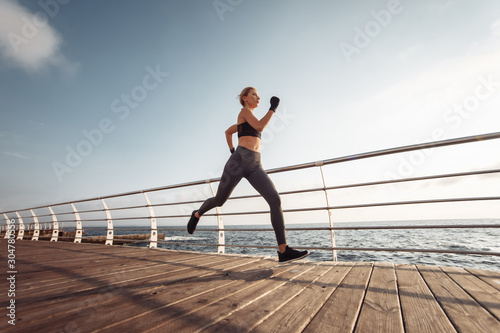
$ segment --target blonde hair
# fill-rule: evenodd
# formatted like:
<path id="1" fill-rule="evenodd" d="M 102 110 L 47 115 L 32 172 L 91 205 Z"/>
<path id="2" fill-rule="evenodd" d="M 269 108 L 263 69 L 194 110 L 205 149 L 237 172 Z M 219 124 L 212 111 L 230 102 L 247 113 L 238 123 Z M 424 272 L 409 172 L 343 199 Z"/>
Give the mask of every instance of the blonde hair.
<path id="1" fill-rule="evenodd" d="M 242 98 L 244 96 L 248 96 L 249 92 L 252 90 L 257 90 L 253 87 L 247 87 L 242 90 L 242 91 L 238 96 L 240 103 L 243 106 L 245 106 L 245 104 Z"/>

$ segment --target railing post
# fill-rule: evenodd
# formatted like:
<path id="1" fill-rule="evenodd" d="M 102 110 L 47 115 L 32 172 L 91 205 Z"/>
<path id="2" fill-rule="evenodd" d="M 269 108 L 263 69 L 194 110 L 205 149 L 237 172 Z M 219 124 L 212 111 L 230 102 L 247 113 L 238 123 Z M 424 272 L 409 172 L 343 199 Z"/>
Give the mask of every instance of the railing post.
<path id="1" fill-rule="evenodd" d="M 328 194 L 326 188 L 326 184 L 323 171 L 323 161 L 319 161 L 314 164 L 319 167 L 321 174 L 325 196 L 327 207 L 330 207 L 329 203 Z M 333 229 L 330 229 L 330 233 L 332 246 L 334 248 L 336 247 L 336 243 L 335 234 Z M 333 228 L 333 224 L 331 210 L 328 208 L 327 210 L 329 221 L 330 228 Z M 332 257 L 334 262 L 338 261 L 337 260 L 337 250 L 332 250 Z"/>
<path id="2" fill-rule="evenodd" d="M 4 236 L 4 239 L 8 239 L 11 231 L 10 228 L 10 220 L 4 212 L 3 214 L 6 221 L 6 232 Z"/>
<path id="3" fill-rule="evenodd" d="M 150 239 L 150 243 L 149 248 L 157 248 L 158 235 L 157 228 L 157 223 L 154 210 L 146 193 L 147 192 L 143 192 L 143 194 L 145 198 L 150 217 L 151 230 Z"/>
<path id="4" fill-rule="evenodd" d="M 103 205 L 106 216 L 107 228 L 107 235 L 105 245 L 113 245 L 114 232 L 113 228 L 113 224 L 110 212 L 104 200 L 105 199 L 100 199 Z"/>
<path id="5" fill-rule="evenodd" d="M 82 223 L 78 212 L 76 208 L 73 203 L 69 204 L 71 205 L 74 213 L 76 224 L 76 231 L 75 236 L 74 243 L 81 243 L 82 239 L 83 232 L 82 227 Z"/>
<path id="6" fill-rule="evenodd" d="M 18 235 L 16 239 L 17 240 L 22 240 L 24 238 L 24 234 L 25 228 L 23 221 L 19 213 L 16 210 L 16 214 L 18 218 L 19 230 Z"/>
<path id="7" fill-rule="evenodd" d="M 56 215 L 54 213 L 51 207 L 49 205 L 48 208 L 51 214 L 53 223 L 53 227 L 52 236 L 50 241 L 53 242 L 57 242 L 58 240 L 59 230 L 59 226 Z"/>
<path id="8" fill-rule="evenodd" d="M 224 225 L 222 216 L 220 216 L 221 212 L 221 211 L 220 207 L 216 207 L 216 215 L 218 227 L 217 229 L 218 235 L 218 247 L 217 251 L 220 255 L 221 254 L 225 253 L 225 245 L 224 247 L 225 242 L 225 238 Z M 209 179 L 207 182 L 209 185 L 213 196 L 217 195 Z"/>
<path id="9" fill-rule="evenodd" d="M 31 208 L 30 210 L 31 214 L 34 221 L 34 230 L 33 234 L 32 241 L 37 241 L 39 240 L 40 230 L 39 222 L 36 215 L 35 214 Z"/>

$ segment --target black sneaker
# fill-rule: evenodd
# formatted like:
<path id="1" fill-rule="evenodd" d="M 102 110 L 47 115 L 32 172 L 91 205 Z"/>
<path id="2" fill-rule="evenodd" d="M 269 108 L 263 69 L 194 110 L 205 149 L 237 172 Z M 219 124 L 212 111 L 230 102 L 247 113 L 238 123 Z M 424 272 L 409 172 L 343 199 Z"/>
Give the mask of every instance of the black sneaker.
<path id="1" fill-rule="evenodd" d="M 293 249 L 288 246 L 287 245 L 285 252 L 283 253 L 278 252 L 279 262 L 284 262 L 298 260 L 306 257 L 310 254 L 308 250 L 302 251 L 298 251 Z"/>
<path id="2" fill-rule="evenodd" d="M 199 221 L 199 218 L 196 217 L 195 214 L 197 211 L 195 209 L 192 213 L 191 217 L 187 225 L 187 231 L 189 234 L 193 234 L 196 229 L 196 227 Z"/>

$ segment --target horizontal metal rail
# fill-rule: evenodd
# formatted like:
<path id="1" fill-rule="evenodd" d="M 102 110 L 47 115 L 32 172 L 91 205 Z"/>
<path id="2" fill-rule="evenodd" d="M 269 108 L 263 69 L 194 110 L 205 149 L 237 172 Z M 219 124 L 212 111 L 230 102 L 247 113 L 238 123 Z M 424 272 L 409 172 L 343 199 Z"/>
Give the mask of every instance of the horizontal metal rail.
<path id="1" fill-rule="evenodd" d="M 268 174 L 279 172 L 291 171 L 314 167 L 320 165 L 327 165 L 357 160 L 388 155 L 401 153 L 424 149 L 428 149 L 475 142 L 496 139 L 500 139 L 500 131 L 488 134 L 471 136 L 459 138 L 437 141 L 419 144 L 409 145 L 400 147 L 381 150 L 357 154 L 315 162 L 302 164 L 297 165 L 266 170 Z"/>

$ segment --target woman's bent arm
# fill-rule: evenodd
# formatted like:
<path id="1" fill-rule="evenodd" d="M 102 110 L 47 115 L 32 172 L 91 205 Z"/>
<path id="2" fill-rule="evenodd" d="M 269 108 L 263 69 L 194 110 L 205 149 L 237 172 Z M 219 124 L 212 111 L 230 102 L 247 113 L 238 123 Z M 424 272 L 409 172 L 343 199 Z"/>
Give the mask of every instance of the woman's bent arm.
<path id="1" fill-rule="evenodd" d="M 234 124 L 225 131 L 226 139 L 230 150 L 234 148 L 233 141 L 232 136 L 233 138 L 233 134 L 237 132 L 237 126 L 238 125 Z"/>

